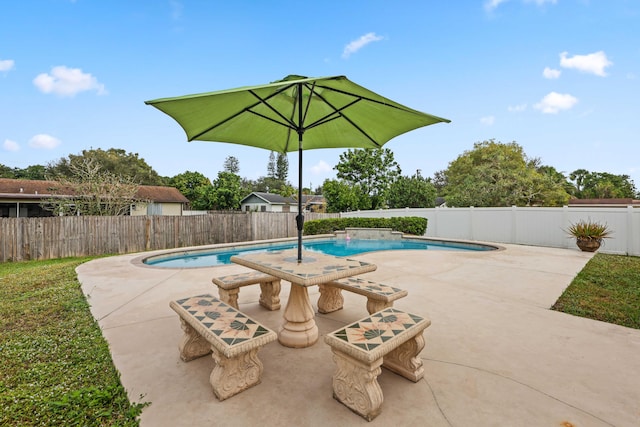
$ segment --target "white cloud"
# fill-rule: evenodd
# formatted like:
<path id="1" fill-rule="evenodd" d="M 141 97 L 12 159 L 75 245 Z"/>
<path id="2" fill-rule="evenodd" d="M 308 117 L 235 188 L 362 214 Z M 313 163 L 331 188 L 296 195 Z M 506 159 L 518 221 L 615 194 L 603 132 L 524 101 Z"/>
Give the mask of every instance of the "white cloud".
<path id="1" fill-rule="evenodd" d="M 539 6 L 541 6 L 545 4 L 545 3 L 556 4 L 557 2 L 557 0 L 525 0 L 526 3 L 534 3 Z"/>
<path id="2" fill-rule="evenodd" d="M 318 175 L 333 171 L 332 170 L 332 168 L 329 164 L 322 160 L 321 159 L 318 163 L 310 168 L 311 172 L 315 175 Z"/>
<path id="3" fill-rule="evenodd" d="M 571 68 L 576 69 L 582 72 L 591 73 L 602 77 L 606 76 L 605 68 L 610 66 L 614 63 L 608 60 L 604 51 L 600 51 L 585 55 L 575 55 L 569 58 L 567 52 L 562 52 L 560 55 L 560 65 L 565 68 Z"/>
<path id="4" fill-rule="evenodd" d="M 535 108 L 547 114 L 557 114 L 559 111 L 571 109 L 579 100 L 573 96 L 569 94 L 562 94 L 555 92 L 551 92 L 544 97 L 540 102 L 534 105 L 534 109 Z"/>
<path id="5" fill-rule="evenodd" d="M 52 149 L 56 147 L 61 144 L 60 140 L 52 136 L 45 134 L 38 134 L 30 139 L 29 144 L 30 147 L 40 149 Z"/>
<path id="6" fill-rule="evenodd" d="M 497 8 L 501 4 L 506 2 L 509 0 L 488 0 L 484 2 L 484 9 L 488 12 L 490 12 Z M 556 4 L 558 0 L 523 0 L 524 3 L 534 3 L 538 6 L 542 6 L 547 3 Z"/>
<path id="7" fill-rule="evenodd" d="M 57 66 L 53 67 L 50 74 L 44 73 L 38 75 L 33 81 L 35 86 L 44 93 L 54 93 L 61 96 L 73 96 L 80 92 L 95 90 L 99 96 L 107 93 L 103 84 L 99 83 L 95 77 L 88 73 L 83 73 L 81 69 L 77 68 L 69 68 L 65 66 Z"/>
<path id="8" fill-rule="evenodd" d="M 490 126 L 494 124 L 495 120 L 495 117 L 493 116 L 485 116 L 480 119 L 480 122 L 484 125 Z"/>
<path id="9" fill-rule="evenodd" d="M 491 11 L 495 9 L 501 4 L 507 1 L 508 0 L 488 0 L 484 3 L 484 7 L 487 12 Z"/>
<path id="10" fill-rule="evenodd" d="M 355 40 L 346 45 L 343 52 L 342 57 L 346 59 L 352 54 L 358 51 L 368 44 L 377 41 L 385 39 L 381 36 L 377 36 L 375 33 L 371 32 L 366 34 Z"/>
<path id="11" fill-rule="evenodd" d="M 178 20 L 181 18 L 183 9 L 184 9 L 184 5 L 181 2 L 173 0 L 171 2 L 170 0 L 171 14 L 171 18 L 174 20 Z"/>
<path id="12" fill-rule="evenodd" d="M 547 67 L 545 67 L 543 71 L 543 76 L 548 79 L 555 79 L 559 78 L 561 74 L 561 70 L 554 69 Z"/>
<path id="13" fill-rule="evenodd" d="M 526 102 L 525 104 L 521 104 L 513 106 L 508 106 L 508 111 L 511 112 L 521 112 L 526 110 L 527 106 Z"/>
<path id="14" fill-rule="evenodd" d="M 12 140 L 6 139 L 4 140 L 3 146 L 4 150 L 9 151 L 15 152 L 20 150 L 20 147 L 18 143 Z"/>
<path id="15" fill-rule="evenodd" d="M 0 71 L 9 71 L 14 68 L 15 63 L 14 60 L 0 60 Z"/>

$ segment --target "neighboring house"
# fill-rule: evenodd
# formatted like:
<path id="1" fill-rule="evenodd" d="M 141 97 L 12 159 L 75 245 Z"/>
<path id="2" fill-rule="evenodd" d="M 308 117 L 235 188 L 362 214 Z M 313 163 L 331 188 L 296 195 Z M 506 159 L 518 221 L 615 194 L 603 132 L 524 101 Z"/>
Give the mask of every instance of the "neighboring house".
<path id="1" fill-rule="evenodd" d="M 259 192 L 253 192 L 241 200 L 241 210 L 246 212 L 250 211 L 269 212 L 297 212 L 297 200 L 290 197 L 284 197 L 278 194 Z"/>
<path id="2" fill-rule="evenodd" d="M 623 207 L 632 206 L 635 208 L 640 208 L 640 200 L 637 200 L 629 198 L 603 198 L 599 199 L 573 199 L 569 200 L 568 205 L 570 207 Z"/>
<path id="3" fill-rule="evenodd" d="M 150 201 L 147 203 L 137 203 L 133 205 L 130 213 L 132 216 L 141 215 L 165 215 L 182 216 L 185 206 L 190 202 L 176 187 L 152 186 L 139 186 L 137 194 L 138 199 Z"/>
<path id="4" fill-rule="evenodd" d="M 42 208 L 40 203 L 53 197 L 63 198 L 73 194 L 73 189 L 66 189 L 67 195 L 61 193 L 59 184 L 53 181 L 27 180 L 0 178 L 0 217 L 34 217 L 53 216 L 52 212 Z M 181 215 L 184 208 L 189 200 L 175 188 L 171 187 L 151 186 L 140 186 L 137 193 L 137 197 L 148 202 L 131 205 L 131 215 Z M 57 188 L 56 195 L 52 190 Z"/>
<path id="5" fill-rule="evenodd" d="M 303 195 L 302 198 L 303 212 L 326 213 L 326 199 L 321 195 Z"/>

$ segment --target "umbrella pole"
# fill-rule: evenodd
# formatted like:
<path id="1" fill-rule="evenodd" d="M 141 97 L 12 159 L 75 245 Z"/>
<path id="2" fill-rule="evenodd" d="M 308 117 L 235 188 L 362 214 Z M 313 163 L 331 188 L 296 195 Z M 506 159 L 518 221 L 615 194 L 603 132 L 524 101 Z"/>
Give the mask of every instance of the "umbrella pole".
<path id="1" fill-rule="evenodd" d="M 298 245 L 297 262 L 302 263 L 302 233 L 304 221 L 304 216 L 302 210 L 302 181 L 303 183 L 302 175 L 303 167 L 302 169 L 303 153 L 303 136 L 304 132 L 303 121 L 303 116 L 302 109 L 303 111 L 302 98 L 302 85 L 298 84 L 297 96 L 298 110 L 298 130 L 297 130 L 299 142 L 299 147 L 298 176 L 299 180 L 298 191 L 298 215 L 296 216 L 296 220 L 298 232 Z"/>
<path id="2" fill-rule="evenodd" d="M 302 210 L 302 146 L 300 141 L 299 156 L 299 169 L 298 173 L 299 177 L 298 203 L 298 214 L 296 218 L 298 233 L 298 263 L 302 263 L 302 233 L 304 221 L 304 216 Z"/>

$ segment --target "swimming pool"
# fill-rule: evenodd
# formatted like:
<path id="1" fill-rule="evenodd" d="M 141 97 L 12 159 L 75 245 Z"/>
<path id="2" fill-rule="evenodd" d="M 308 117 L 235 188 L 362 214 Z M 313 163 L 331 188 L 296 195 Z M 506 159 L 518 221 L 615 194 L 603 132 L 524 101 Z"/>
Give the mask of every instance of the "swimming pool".
<path id="1" fill-rule="evenodd" d="M 326 238 L 303 241 L 303 247 L 304 251 L 317 252 L 341 257 L 356 255 L 369 252 L 388 250 L 417 250 L 462 251 L 484 251 L 498 249 L 495 247 L 481 244 L 420 239 L 405 238 L 393 240 L 345 239 Z M 148 257 L 142 261 L 146 265 L 165 268 L 180 268 L 209 267 L 219 265 L 231 264 L 230 258 L 236 255 L 297 248 L 297 241 L 277 243 L 245 245 L 212 249 L 181 251 Z"/>

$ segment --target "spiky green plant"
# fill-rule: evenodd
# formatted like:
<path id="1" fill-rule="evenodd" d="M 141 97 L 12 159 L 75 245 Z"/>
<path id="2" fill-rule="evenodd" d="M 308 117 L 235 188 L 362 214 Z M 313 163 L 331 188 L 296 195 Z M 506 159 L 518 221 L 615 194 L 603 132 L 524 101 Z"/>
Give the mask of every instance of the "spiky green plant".
<path id="1" fill-rule="evenodd" d="M 612 233 L 607 224 L 594 221 L 589 221 L 581 220 L 576 223 L 572 223 L 567 230 L 568 235 L 575 237 L 578 240 L 594 240 L 601 243 L 603 239 L 610 237 Z"/>

